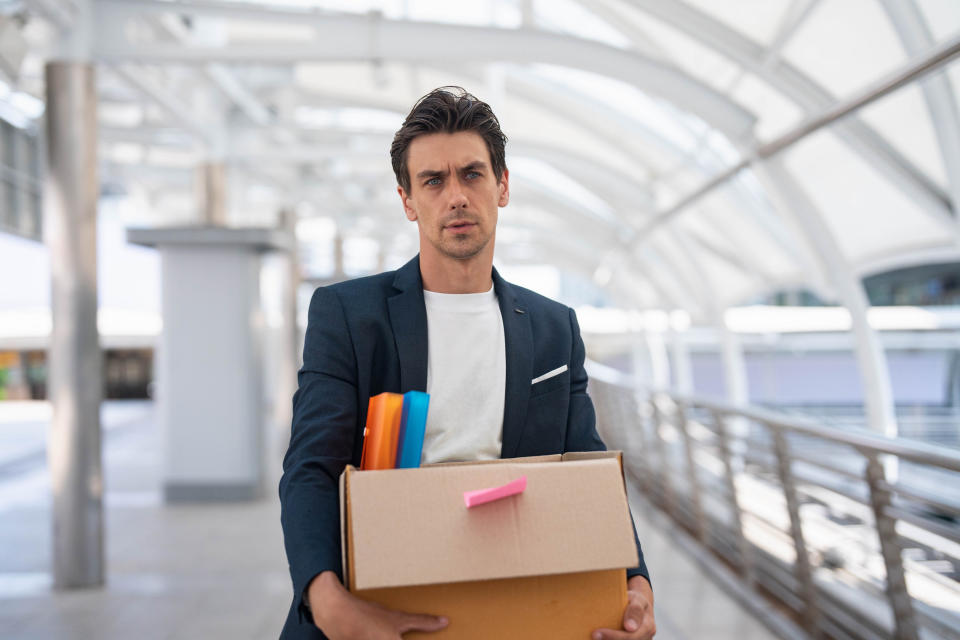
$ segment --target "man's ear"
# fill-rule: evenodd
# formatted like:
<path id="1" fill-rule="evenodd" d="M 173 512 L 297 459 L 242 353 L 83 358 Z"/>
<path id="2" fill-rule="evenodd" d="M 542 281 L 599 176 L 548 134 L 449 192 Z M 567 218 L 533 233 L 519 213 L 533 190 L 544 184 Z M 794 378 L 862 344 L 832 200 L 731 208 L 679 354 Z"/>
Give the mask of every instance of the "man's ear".
<path id="1" fill-rule="evenodd" d="M 397 190 L 401 200 L 407 219 L 411 221 L 417 221 L 417 212 L 409 205 L 409 194 L 407 194 L 403 187 L 398 185 Z"/>
<path id="2" fill-rule="evenodd" d="M 498 184 L 499 194 L 498 207 L 505 207 L 509 201 L 509 171 L 505 168 Z"/>

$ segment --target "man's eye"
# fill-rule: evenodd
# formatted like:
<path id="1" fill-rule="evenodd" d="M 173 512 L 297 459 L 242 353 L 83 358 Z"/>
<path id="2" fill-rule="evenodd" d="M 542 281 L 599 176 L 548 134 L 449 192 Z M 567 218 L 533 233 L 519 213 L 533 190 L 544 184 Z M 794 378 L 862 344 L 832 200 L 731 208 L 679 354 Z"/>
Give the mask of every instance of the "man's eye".
<path id="1" fill-rule="evenodd" d="M 441 179 L 437 177 L 435 177 L 430 179 L 425 182 L 425 185 L 433 186 L 438 185 L 441 183 Z"/>
<path id="2" fill-rule="evenodd" d="M 475 171 L 470 171 L 466 173 L 466 177 L 469 179 L 474 179 L 480 177 L 481 175 L 479 172 Z"/>

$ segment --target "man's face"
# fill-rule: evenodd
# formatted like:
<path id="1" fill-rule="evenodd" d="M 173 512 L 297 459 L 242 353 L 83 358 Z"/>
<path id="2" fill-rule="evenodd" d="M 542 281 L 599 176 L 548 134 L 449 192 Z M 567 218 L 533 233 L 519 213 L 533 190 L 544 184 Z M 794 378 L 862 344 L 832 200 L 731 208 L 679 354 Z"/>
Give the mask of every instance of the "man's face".
<path id="1" fill-rule="evenodd" d="M 438 256 L 462 260 L 474 257 L 488 248 L 492 252 L 499 207 L 506 206 L 509 200 L 508 175 L 506 170 L 498 183 L 493 172 L 487 147 L 482 137 L 473 130 L 453 133 L 434 133 L 416 137 L 408 147 L 407 165 L 411 184 L 409 192 L 398 186 L 407 218 L 418 223 L 421 254 L 432 253 Z"/>

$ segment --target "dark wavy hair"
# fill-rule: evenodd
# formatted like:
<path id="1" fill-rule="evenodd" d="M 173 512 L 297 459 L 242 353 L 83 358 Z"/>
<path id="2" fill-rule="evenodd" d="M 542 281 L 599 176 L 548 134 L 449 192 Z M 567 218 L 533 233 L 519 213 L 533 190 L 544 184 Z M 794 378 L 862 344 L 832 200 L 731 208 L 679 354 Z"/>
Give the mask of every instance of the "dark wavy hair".
<path id="1" fill-rule="evenodd" d="M 493 172 L 498 182 L 506 169 L 505 156 L 505 145 L 507 138 L 501 131 L 499 122 L 489 105 L 458 86 L 445 86 L 433 90 L 418 100 L 395 135 L 390 150 L 392 165 L 399 186 L 409 193 L 411 182 L 407 165 L 408 148 L 413 139 L 421 135 L 440 132 L 451 133 L 463 131 L 476 131 L 484 140 L 489 152 Z"/>

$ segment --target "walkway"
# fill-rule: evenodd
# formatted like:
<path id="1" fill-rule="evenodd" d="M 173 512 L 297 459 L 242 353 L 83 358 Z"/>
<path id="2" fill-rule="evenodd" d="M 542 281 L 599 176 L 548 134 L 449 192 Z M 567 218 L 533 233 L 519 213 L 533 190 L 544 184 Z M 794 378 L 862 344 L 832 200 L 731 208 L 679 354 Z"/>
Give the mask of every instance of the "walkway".
<path id="1" fill-rule="evenodd" d="M 160 488 L 160 443 L 152 403 L 106 403 L 103 416 L 107 434 L 104 450 L 108 583 L 105 589 L 52 594 L 50 575 L 50 497 L 43 454 L 19 451 L 17 463 L 0 463 L 0 575 L 0 634 L 4 639 L 43 640 L 107 640 L 136 637 L 144 640 L 205 639 L 257 640 L 277 637 L 289 603 L 290 590 L 273 482 L 268 483 L 268 497 L 255 503 L 168 507 L 162 503 Z M 647 560 L 653 575 L 657 600 L 658 640 L 730 639 L 773 640 L 773 636 L 704 575 L 664 532 L 655 528 L 642 508 L 635 508 Z M 39 429 L 44 425 L 34 418 L 45 409 L 31 409 L 33 421 L 23 420 L 24 409 L 0 404 L 0 433 L 28 433 L 27 421 Z M 43 443 L 37 432 L 26 436 Z"/>

